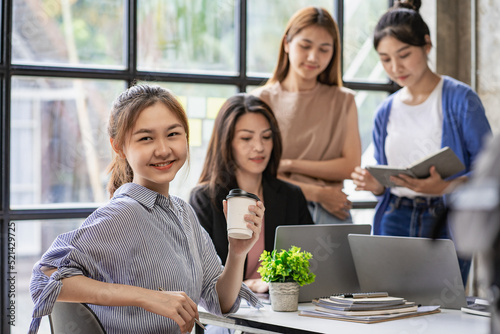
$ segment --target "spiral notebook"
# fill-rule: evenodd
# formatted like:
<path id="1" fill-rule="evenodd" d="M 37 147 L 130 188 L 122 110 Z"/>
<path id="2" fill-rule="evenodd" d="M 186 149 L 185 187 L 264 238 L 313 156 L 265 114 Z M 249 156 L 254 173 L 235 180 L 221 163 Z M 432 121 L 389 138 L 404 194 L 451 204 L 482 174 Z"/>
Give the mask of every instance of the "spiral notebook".
<path id="1" fill-rule="evenodd" d="M 275 249 L 279 250 L 284 249 L 288 249 L 292 246 L 296 246 L 311 253 L 313 257 L 310 261 L 310 269 L 316 276 L 315 282 L 301 287 L 299 291 L 299 302 L 310 302 L 315 298 L 347 292 L 360 292 L 360 289 L 347 237 L 350 233 L 363 234 L 370 234 L 371 226 L 362 224 L 326 224 L 322 225 L 288 225 L 278 226 L 275 233 Z"/>

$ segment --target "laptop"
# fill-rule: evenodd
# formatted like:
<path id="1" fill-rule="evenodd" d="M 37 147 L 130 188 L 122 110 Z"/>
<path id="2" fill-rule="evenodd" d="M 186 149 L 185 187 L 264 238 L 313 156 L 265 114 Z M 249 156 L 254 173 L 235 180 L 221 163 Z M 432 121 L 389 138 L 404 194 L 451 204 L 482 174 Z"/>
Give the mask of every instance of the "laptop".
<path id="1" fill-rule="evenodd" d="M 363 234 L 370 234 L 371 226 L 362 224 L 323 224 L 319 225 L 289 225 L 277 226 L 275 234 L 275 249 L 279 251 L 283 249 L 288 250 L 291 246 L 295 246 L 299 247 L 303 250 L 310 252 L 313 256 L 310 261 L 310 269 L 316 276 L 315 281 L 313 283 L 300 287 L 299 294 L 299 302 L 310 302 L 315 298 L 327 296 L 334 294 L 352 292 L 359 292 L 360 290 L 355 270 L 347 237 L 350 233 Z"/>
<path id="2" fill-rule="evenodd" d="M 441 305 L 442 308 L 459 309 L 468 305 L 467 304 L 456 251 L 453 242 L 448 239 L 442 239 L 434 240 L 425 238 L 355 235 L 349 235 L 348 238 L 360 286 L 363 292 L 376 291 L 387 291 L 391 296 L 402 297 L 409 301 L 424 305 Z"/>

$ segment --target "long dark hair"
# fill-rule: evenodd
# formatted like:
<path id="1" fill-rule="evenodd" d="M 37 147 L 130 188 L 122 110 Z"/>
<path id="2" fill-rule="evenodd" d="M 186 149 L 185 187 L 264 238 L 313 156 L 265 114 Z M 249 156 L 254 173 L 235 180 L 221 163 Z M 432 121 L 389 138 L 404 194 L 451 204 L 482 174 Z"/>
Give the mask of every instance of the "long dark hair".
<path id="1" fill-rule="evenodd" d="M 145 109 L 157 103 L 163 103 L 171 112 L 175 114 L 186 131 L 187 141 L 189 145 L 189 129 L 187 116 L 182 106 L 172 92 L 167 89 L 157 86 L 137 85 L 131 87 L 119 95 L 115 100 L 112 105 L 108 126 L 108 134 L 113 141 L 114 150 L 121 150 L 140 113 Z M 107 189 L 111 197 L 120 186 L 133 180 L 133 171 L 125 158 L 113 151 L 113 159 L 107 169 L 111 174 Z"/>
<path id="2" fill-rule="evenodd" d="M 391 36 L 404 43 L 414 46 L 424 46 L 428 44 L 425 37 L 427 35 L 431 36 L 429 29 L 419 13 L 421 2 L 420 0 L 408 0 L 404 1 L 396 1 L 393 7 L 380 18 L 375 28 L 373 40 L 375 50 L 383 38 L 387 36 Z"/>
<path id="3" fill-rule="evenodd" d="M 335 21 L 326 9 L 318 7 L 306 7 L 295 13 L 290 19 L 287 24 L 284 35 L 281 40 L 278 61 L 271 77 L 266 84 L 272 84 L 276 82 L 282 82 L 288 74 L 290 66 L 288 55 L 285 51 L 285 42 L 290 42 L 302 29 L 312 26 L 316 26 L 324 28 L 333 38 L 333 53 L 332 58 L 324 71 L 318 75 L 318 82 L 329 85 L 342 86 L 340 54 L 340 36 L 338 27 Z"/>
<path id="4" fill-rule="evenodd" d="M 268 121 L 271 126 L 273 146 L 270 159 L 264 172 L 276 178 L 280 159 L 282 152 L 282 143 L 281 136 L 276 118 L 270 107 L 264 102 L 258 98 L 252 95 L 244 93 L 240 93 L 229 98 L 222 106 L 215 120 L 213 131 L 209 143 L 206 157 L 201 175 L 199 181 L 200 184 L 207 184 L 209 188 L 210 198 L 215 199 L 218 189 L 222 188 L 228 190 L 228 187 L 237 185 L 236 178 L 236 164 L 232 149 L 232 144 L 235 134 L 236 123 L 241 116 L 248 113 L 253 113 L 262 114 Z"/>

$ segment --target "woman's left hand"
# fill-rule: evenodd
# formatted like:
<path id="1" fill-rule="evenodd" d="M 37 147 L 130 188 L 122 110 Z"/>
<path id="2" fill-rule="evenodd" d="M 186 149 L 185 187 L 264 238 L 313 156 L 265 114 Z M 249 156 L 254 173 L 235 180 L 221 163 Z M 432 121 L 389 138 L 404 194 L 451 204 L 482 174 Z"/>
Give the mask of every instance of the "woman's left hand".
<path id="1" fill-rule="evenodd" d="M 254 214 L 245 214 L 244 218 L 247 224 L 247 227 L 253 231 L 252 237 L 249 239 L 237 239 L 228 237 L 229 241 L 229 250 L 235 254 L 246 255 L 250 250 L 256 242 L 260 236 L 264 214 L 265 208 L 262 201 L 257 201 L 256 205 L 249 205 L 248 210 Z M 224 199 L 223 204 L 224 213 L 227 220 L 227 201 Z"/>
<path id="2" fill-rule="evenodd" d="M 432 166 L 429 171 L 431 175 L 427 178 L 423 179 L 418 179 L 402 174 L 398 176 L 391 176 L 390 180 L 394 183 L 399 186 L 405 187 L 414 191 L 420 193 L 435 195 L 440 195 L 444 194 L 446 188 L 449 186 L 450 182 L 443 180 L 439 174 L 434 166 Z"/>

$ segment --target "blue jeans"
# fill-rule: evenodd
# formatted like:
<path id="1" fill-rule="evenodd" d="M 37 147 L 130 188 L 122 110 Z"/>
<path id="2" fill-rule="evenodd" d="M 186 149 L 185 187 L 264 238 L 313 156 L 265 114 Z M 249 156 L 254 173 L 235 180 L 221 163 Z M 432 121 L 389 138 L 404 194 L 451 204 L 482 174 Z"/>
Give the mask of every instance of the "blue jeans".
<path id="1" fill-rule="evenodd" d="M 420 237 L 424 237 L 428 238 L 432 237 L 436 219 L 438 215 L 444 212 L 445 208 L 444 203 L 441 197 L 428 198 L 420 197 L 413 199 L 391 195 L 389 204 L 381 221 L 381 235 L 397 236 Z M 438 233 L 439 238 L 449 238 L 448 230 L 445 228 Z"/>
<path id="2" fill-rule="evenodd" d="M 445 206 L 442 197 L 434 197 L 430 198 L 420 197 L 413 199 L 402 197 L 398 197 L 391 194 L 390 201 L 381 221 L 381 235 L 395 236 L 422 237 L 428 238 L 432 237 L 437 217 L 445 211 Z M 466 284 L 467 278 L 470 270 L 471 260 L 458 257 L 463 283 Z M 442 238 L 451 239 L 447 226 L 438 231 L 437 237 Z"/>
<path id="3" fill-rule="evenodd" d="M 315 224 L 340 224 L 353 223 L 351 215 L 349 213 L 349 217 L 344 220 L 342 220 L 331 214 L 326 210 L 317 202 L 308 201 L 308 208 L 311 215 L 312 219 Z"/>

